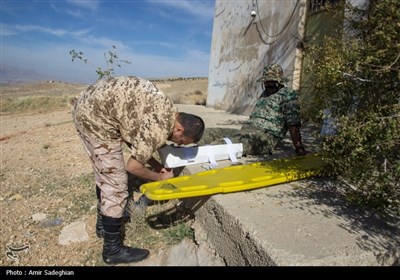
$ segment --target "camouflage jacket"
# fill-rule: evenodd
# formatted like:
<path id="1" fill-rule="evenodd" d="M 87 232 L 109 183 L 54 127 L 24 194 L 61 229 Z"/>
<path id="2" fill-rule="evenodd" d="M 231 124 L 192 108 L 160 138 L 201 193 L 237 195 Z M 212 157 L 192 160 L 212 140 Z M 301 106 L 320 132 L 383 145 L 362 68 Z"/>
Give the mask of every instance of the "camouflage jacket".
<path id="1" fill-rule="evenodd" d="M 298 100 L 298 93 L 295 91 L 285 87 L 273 94 L 268 96 L 267 95 L 265 90 L 256 103 L 255 107 L 250 115 L 249 119 L 244 126 L 244 128 L 248 128 L 252 127 L 257 129 L 261 129 L 279 139 L 280 140 L 284 138 L 287 132 L 289 126 L 301 124 L 300 113 L 300 108 Z"/>
<path id="2" fill-rule="evenodd" d="M 110 143 L 115 144 L 124 140 L 131 148 L 131 154 L 135 159 L 144 164 L 150 159 L 153 153 L 163 145 L 171 134 L 174 126 L 177 110 L 169 98 L 153 84 L 149 81 L 135 77 L 113 77 L 106 80 L 101 80 L 86 89 L 80 96 L 75 104 L 73 115 L 76 126 L 81 128 L 81 132 L 104 144 Z"/>

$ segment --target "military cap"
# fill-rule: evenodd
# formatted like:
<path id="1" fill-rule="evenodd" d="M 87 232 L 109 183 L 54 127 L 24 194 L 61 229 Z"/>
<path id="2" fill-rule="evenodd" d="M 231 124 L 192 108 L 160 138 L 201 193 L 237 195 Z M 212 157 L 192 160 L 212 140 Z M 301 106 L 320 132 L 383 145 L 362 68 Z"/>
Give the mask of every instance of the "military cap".
<path id="1" fill-rule="evenodd" d="M 282 67 L 278 64 L 268 64 L 263 68 L 263 72 L 262 77 L 257 80 L 257 82 L 276 81 L 281 84 L 288 82 L 288 80 L 287 78 L 283 76 L 283 71 Z"/>

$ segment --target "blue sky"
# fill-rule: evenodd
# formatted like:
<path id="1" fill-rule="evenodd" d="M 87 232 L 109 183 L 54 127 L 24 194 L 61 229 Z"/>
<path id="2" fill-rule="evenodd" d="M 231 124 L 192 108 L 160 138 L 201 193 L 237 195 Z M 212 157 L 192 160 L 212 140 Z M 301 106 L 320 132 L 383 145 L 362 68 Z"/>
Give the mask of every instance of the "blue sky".
<path id="1" fill-rule="evenodd" d="M 98 66 L 106 68 L 104 53 L 116 46 L 116 52 L 120 59 L 128 60 L 132 64 L 121 64 L 122 68 L 114 67 L 117 75 L 134 75 L 146 78 L 179 77 L 207 77 L 208 73 L 215 0 L 127 0 L 123 1 L 115 0 L 0 0 L 1 17 L 0 22 L 1 41 L 0 60 L 1 64 L 30 70 L 47 75 L 53 79 L 69 82 L 77 82 L 90 83 L 95 81 L 97 77 L 95 71 Z M 72 49 L 82 52 L 88 60 L 87 64 L 77 60 L 73 62 L 69 53 Z"/>

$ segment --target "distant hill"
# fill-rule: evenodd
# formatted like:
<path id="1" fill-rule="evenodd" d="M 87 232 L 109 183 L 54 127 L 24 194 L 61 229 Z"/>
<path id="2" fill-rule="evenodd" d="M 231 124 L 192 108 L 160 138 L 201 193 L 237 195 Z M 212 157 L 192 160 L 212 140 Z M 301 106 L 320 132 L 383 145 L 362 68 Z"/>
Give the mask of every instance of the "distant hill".
<path id="1" fill-rule="evenodd" d="M 50 80 L 51 78 L 47 76 L 34 71 L 34 70 L 23 68 L 11 66 L 3 64 L 0 64 L 0 79 L 1 84 L 10 84 L 25 83 L 29 82 L 38 81 Z"/>

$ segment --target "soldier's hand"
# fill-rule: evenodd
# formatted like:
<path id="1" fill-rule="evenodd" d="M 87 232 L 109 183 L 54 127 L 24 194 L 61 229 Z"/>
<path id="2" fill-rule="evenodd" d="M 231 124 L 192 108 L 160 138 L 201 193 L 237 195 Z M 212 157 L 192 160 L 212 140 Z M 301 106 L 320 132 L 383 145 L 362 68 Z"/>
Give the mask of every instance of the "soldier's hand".
<path id="1" fill-rule="evenodd" d="M 165 180 L 171 178 L 175 177 L 174 176 L 172 169 L 168 169 L 164 168 L 160 171 L 159 175 L 160 173 L 160 177 L 161 179 L 159 180 Z"/>

